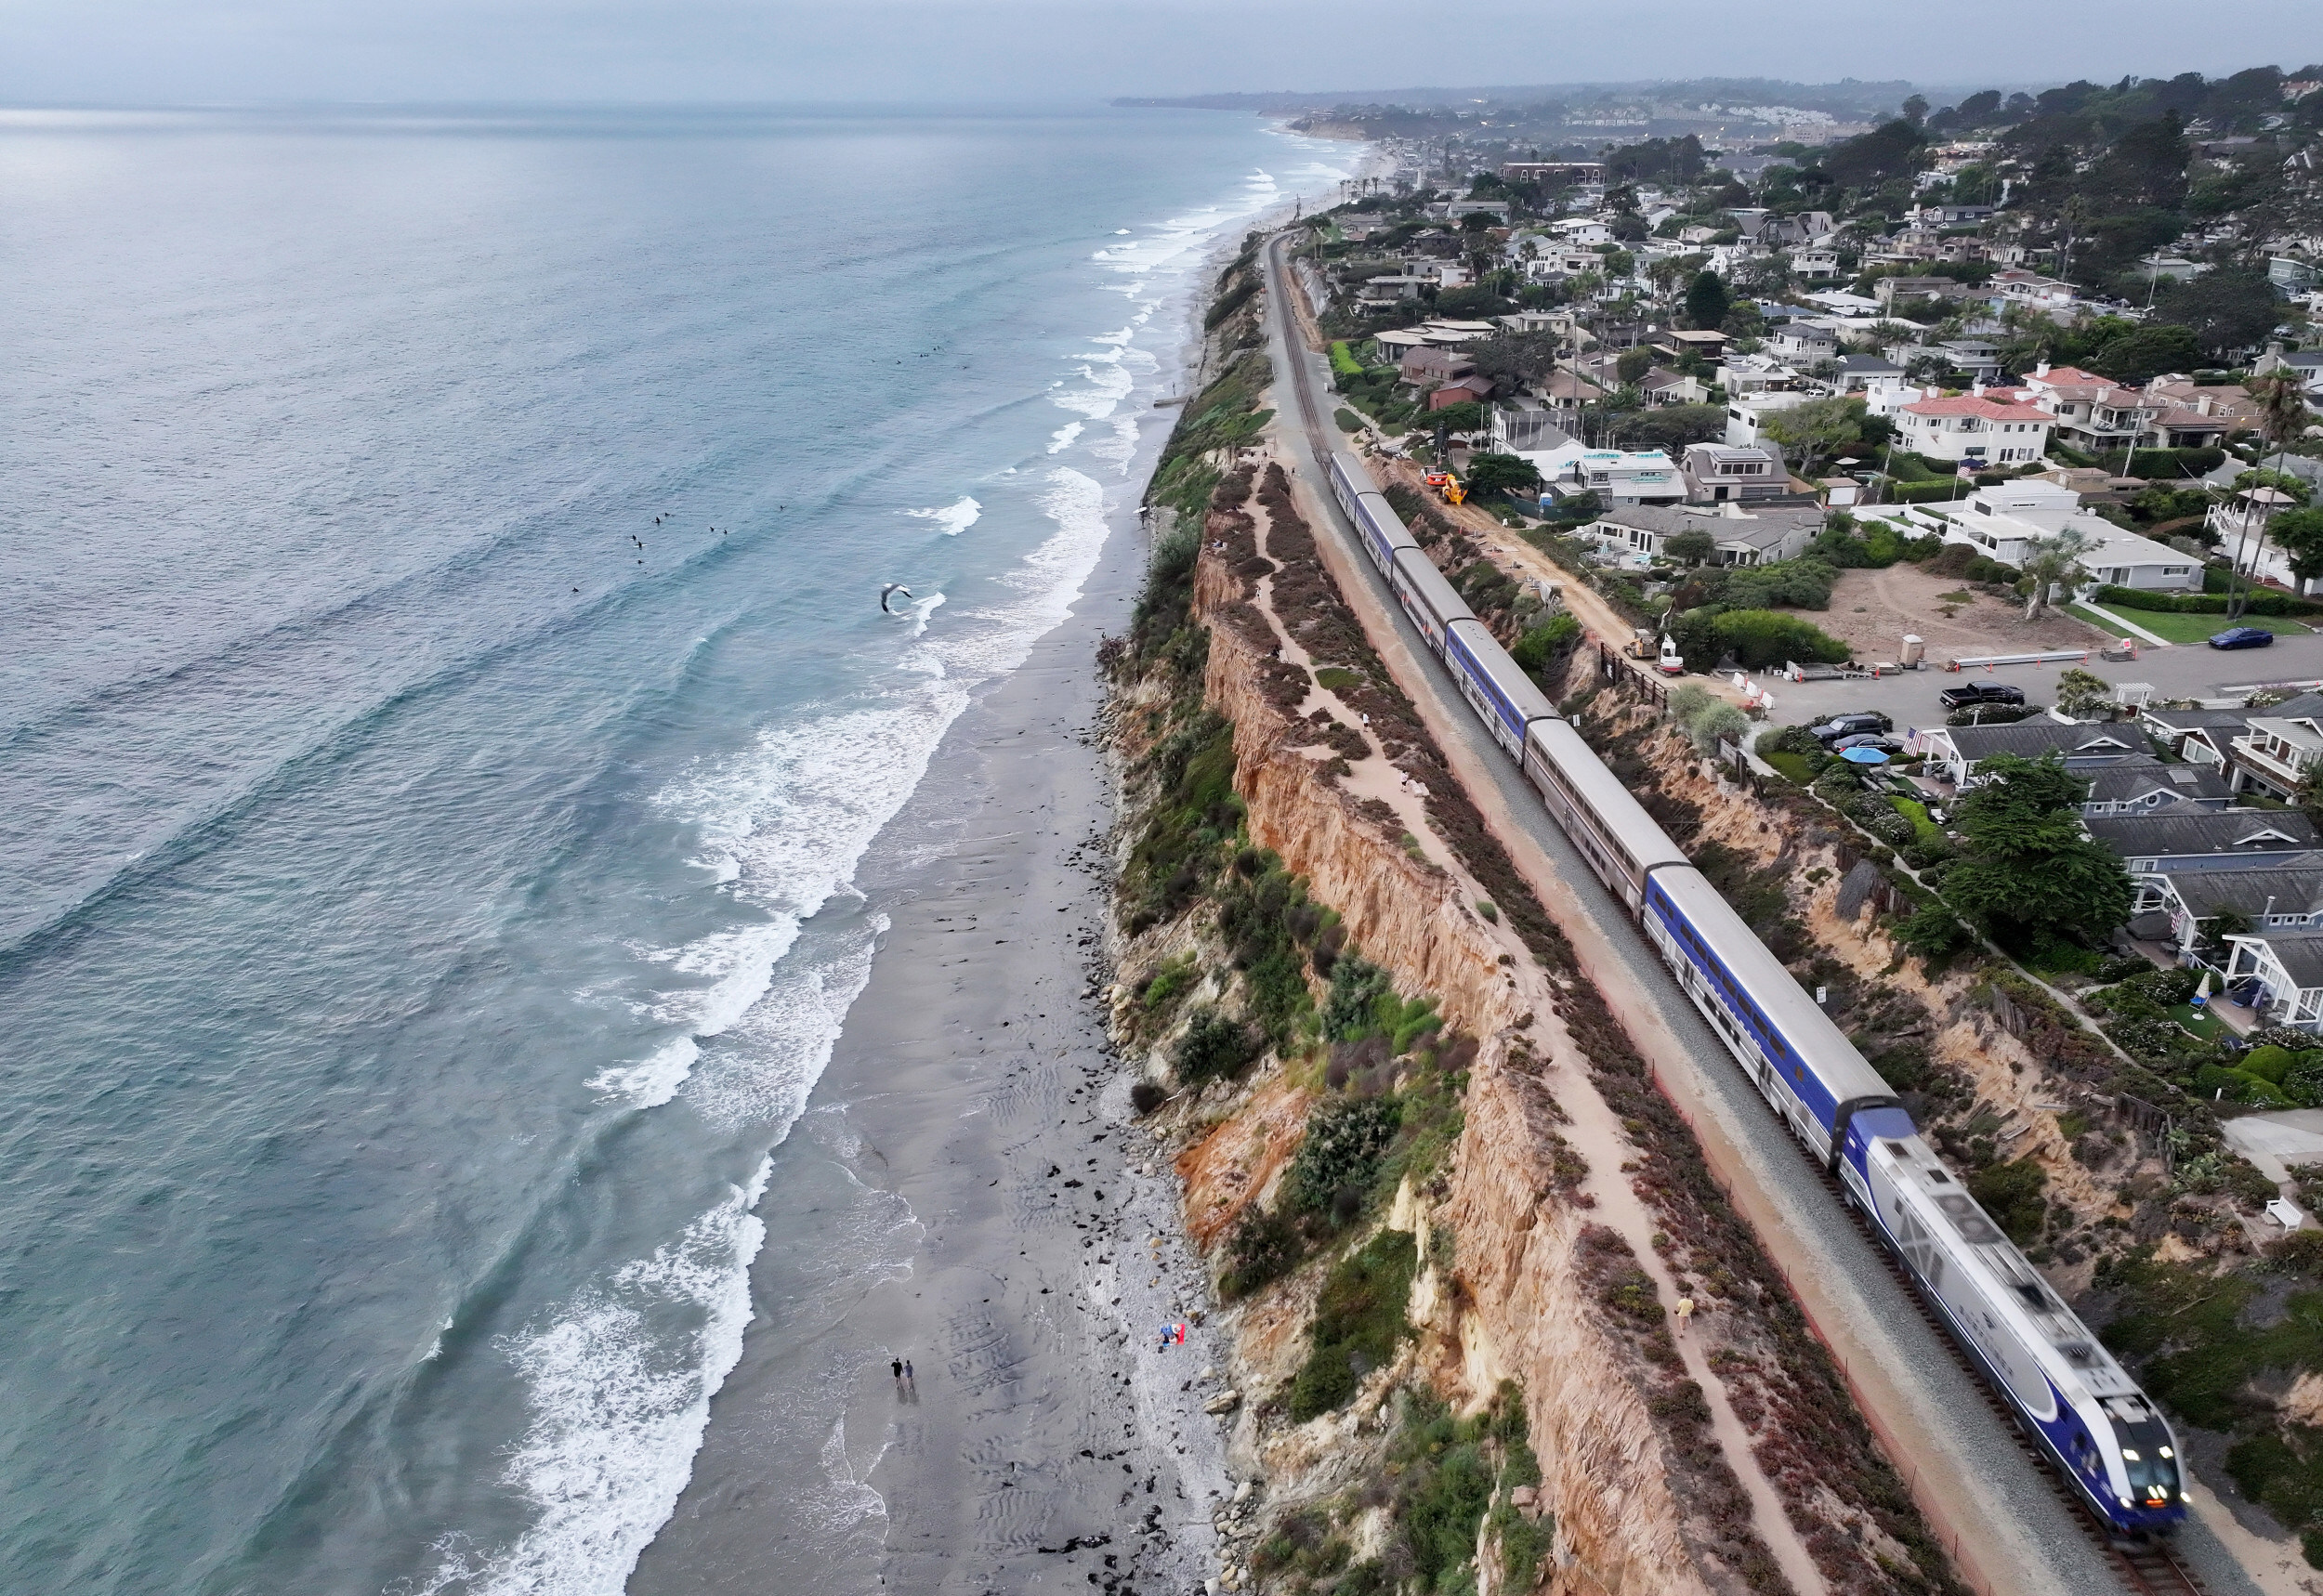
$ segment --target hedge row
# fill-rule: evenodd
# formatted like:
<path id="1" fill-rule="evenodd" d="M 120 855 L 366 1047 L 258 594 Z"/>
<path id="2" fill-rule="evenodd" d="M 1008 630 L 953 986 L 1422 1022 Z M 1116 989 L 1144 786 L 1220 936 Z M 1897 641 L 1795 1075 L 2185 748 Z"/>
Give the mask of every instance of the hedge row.
<path id="1" fill-rule="evenodd" d="M 2158 612 L 2216 615 L 2227 614 L 2229 600 L 2225 595 L 2167 595 L 2109 585 L 2099 588 L 2098 602 L 2108 607 Z M 2250 613 L 2279 617 L 2308 618 L 2323 615 L 2323 605 L 2268 589 L 2254 589 L 2246 595 L 2244 608 Z"/>

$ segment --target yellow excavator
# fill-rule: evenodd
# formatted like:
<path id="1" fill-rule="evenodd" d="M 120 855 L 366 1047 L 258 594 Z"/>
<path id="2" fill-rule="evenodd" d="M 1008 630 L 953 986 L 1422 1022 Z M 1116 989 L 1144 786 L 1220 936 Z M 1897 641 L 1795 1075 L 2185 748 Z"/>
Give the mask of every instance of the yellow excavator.
<path id="1" fill-rule="evenodd" d="M 1439 491 L 1446 502 L 1457 505 L 1464 502 L 1467 491 L 1455 474 L 1449 471 L 1438 471 L 1426 474 L 1424 479 L 1427 485 Z"/>

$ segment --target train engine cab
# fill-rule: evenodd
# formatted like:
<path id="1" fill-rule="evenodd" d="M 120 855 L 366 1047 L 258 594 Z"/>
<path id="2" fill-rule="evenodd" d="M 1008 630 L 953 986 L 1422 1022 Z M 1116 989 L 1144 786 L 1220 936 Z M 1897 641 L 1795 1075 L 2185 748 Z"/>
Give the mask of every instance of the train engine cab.
<path id="1" fill-rule="evenodd" d="M 1876 1227 L 1918 1285 L 2004 1395 L 2027 1435 L 2112 1533 L 2130 1538 L 2169 1534 L 2185 1514 L 2175 1438 L 2133 1380 L 1920 1138 L 1915 1135 L 1873 1139 L 1861 1154 Z"/>

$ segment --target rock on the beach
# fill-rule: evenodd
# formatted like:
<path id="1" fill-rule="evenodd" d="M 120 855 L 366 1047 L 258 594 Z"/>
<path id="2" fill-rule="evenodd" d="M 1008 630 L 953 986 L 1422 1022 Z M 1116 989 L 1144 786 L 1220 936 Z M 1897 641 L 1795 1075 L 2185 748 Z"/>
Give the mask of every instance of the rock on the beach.
<path id="1" fill-rule="evenodd" d="M 1203 1412 L 1214 1415 L 1227 1413 L 1238 1407 L 1241 1399 L 1240 1392 L 1228 1391 L 1208 1400 L 1203 1405 Z"/>

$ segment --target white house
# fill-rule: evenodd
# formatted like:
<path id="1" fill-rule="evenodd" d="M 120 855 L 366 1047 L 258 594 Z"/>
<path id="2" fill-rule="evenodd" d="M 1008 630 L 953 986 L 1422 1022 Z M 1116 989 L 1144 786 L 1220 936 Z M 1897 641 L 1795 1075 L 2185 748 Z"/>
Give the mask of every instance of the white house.
<path id="1" fill-rule="evenodd" d="M 2231 952 L 2225 975 L 2228 991 L 2235 1001 L 2264 1014 L 2268 1022 L 2312 1032 L 2323 1029 L 2323 932 L 2231 935 L 2226 939 Z"/>
<path id="2" fill-rule="evenodd" d="M 2017 304 L 2042 309 L 2070 308 L 2077 301 L 2076 290 L 2069 283 L 2021 268 L 2012 268 L 1999 273 L 1987 283 L 1986 292 L 1994 305 Z"/>
<path id="3" fill-rule="evenodd" d="M 1605 220 L 1593 216 L 1575 216 L 1559 219 L 1551 225 L 1568 243 L 1576 245 L 1608 244 L 1614 242 L 1610 225 Z"/>
<path id="4" fill-rule="evenodd" d="M 1661 451 L 1629 451 L 1588 448 L 1569 441 L 1552 451 L 1524 451 L 1521 456 L 1534 465 L 1552 491 L 1561 493 L 1595 492 L 1604 504 L 1613 506 L 1680 503 L 1686 496 L 1686 484 L 1674 463 Z"/>
<path id="5" fill-rule="evenodd" d="M 1820 509 L 1773 509 L 1758 514 L 1744 514 L 1733 509 L 1724 512 L 1642 504 L 1612 510 L 1589 528 L 1605 543 L 1651 558 L 1661 556 L 1669 538 L 1689 530 L 1710 533 L 1715 545 L 1711 564 L 1734 567 L 1765 564 L 1793 557 L 1804 551 L 1823 528 Z"/>
<path id="6" fill-rule="evenodd" d="M 1765 418 L 1777 412 L 1806 402 L 1812 396 L 1804 392 L 1792 390 L 1769 390 L 1737 397 L 1729 400 L 1725 441 L 1730 448 L 1754 447 L 1762 442 Z"/>
<path id="7" fill-rule="evenodd" d="M 1896 416 L 1903 444 L 1923 458 L 1970 464 L 1982 466 L 2020 464 L 2039 460 L 2045 453 L 2054 417 L 2034 406 L 1997 401 L 1977 394 L 1954 398 L 1929 397 L 1903 405 Z"/>
<path id="8" fill-rule="evenodd" d="M 1839 276 L 1840 261 L 1837 250 L 1818 247 L 1797 251 L 1791 257 L 1791 269 L 1793 275 L 1806 280 L 1822 280 Z"/>
<path id="9" fill-rule="evenodd" d="M 1773 330 L 1768 340 L 1771 350 L 1783 360 L 1805 365 L 1838 359 L 1839 344 L 1836 335 L 1826 328 L 1793 320 Z"/>
<path id="10" fill-rule="evenodd" d="M 1975 491 L 1962 500 L 1945 504 L 1869 512 L 1877 518 L 1892 520 L 1911 536 L 1933 530 L 1949 543 L 1967 543 L 2002 564 L 2020 565 L 2034 541 L 2051 539 L 2070 526 L 2090 540 L 2079 560 L 2093 583 L 2163 592 L 2198 591 L 2202 578 L 2199 560 L 2178 550 L 2126 531 L 2102 517 L 2079 509 L 2079 494 L 2040 477 L 2027 477 Z"/>

